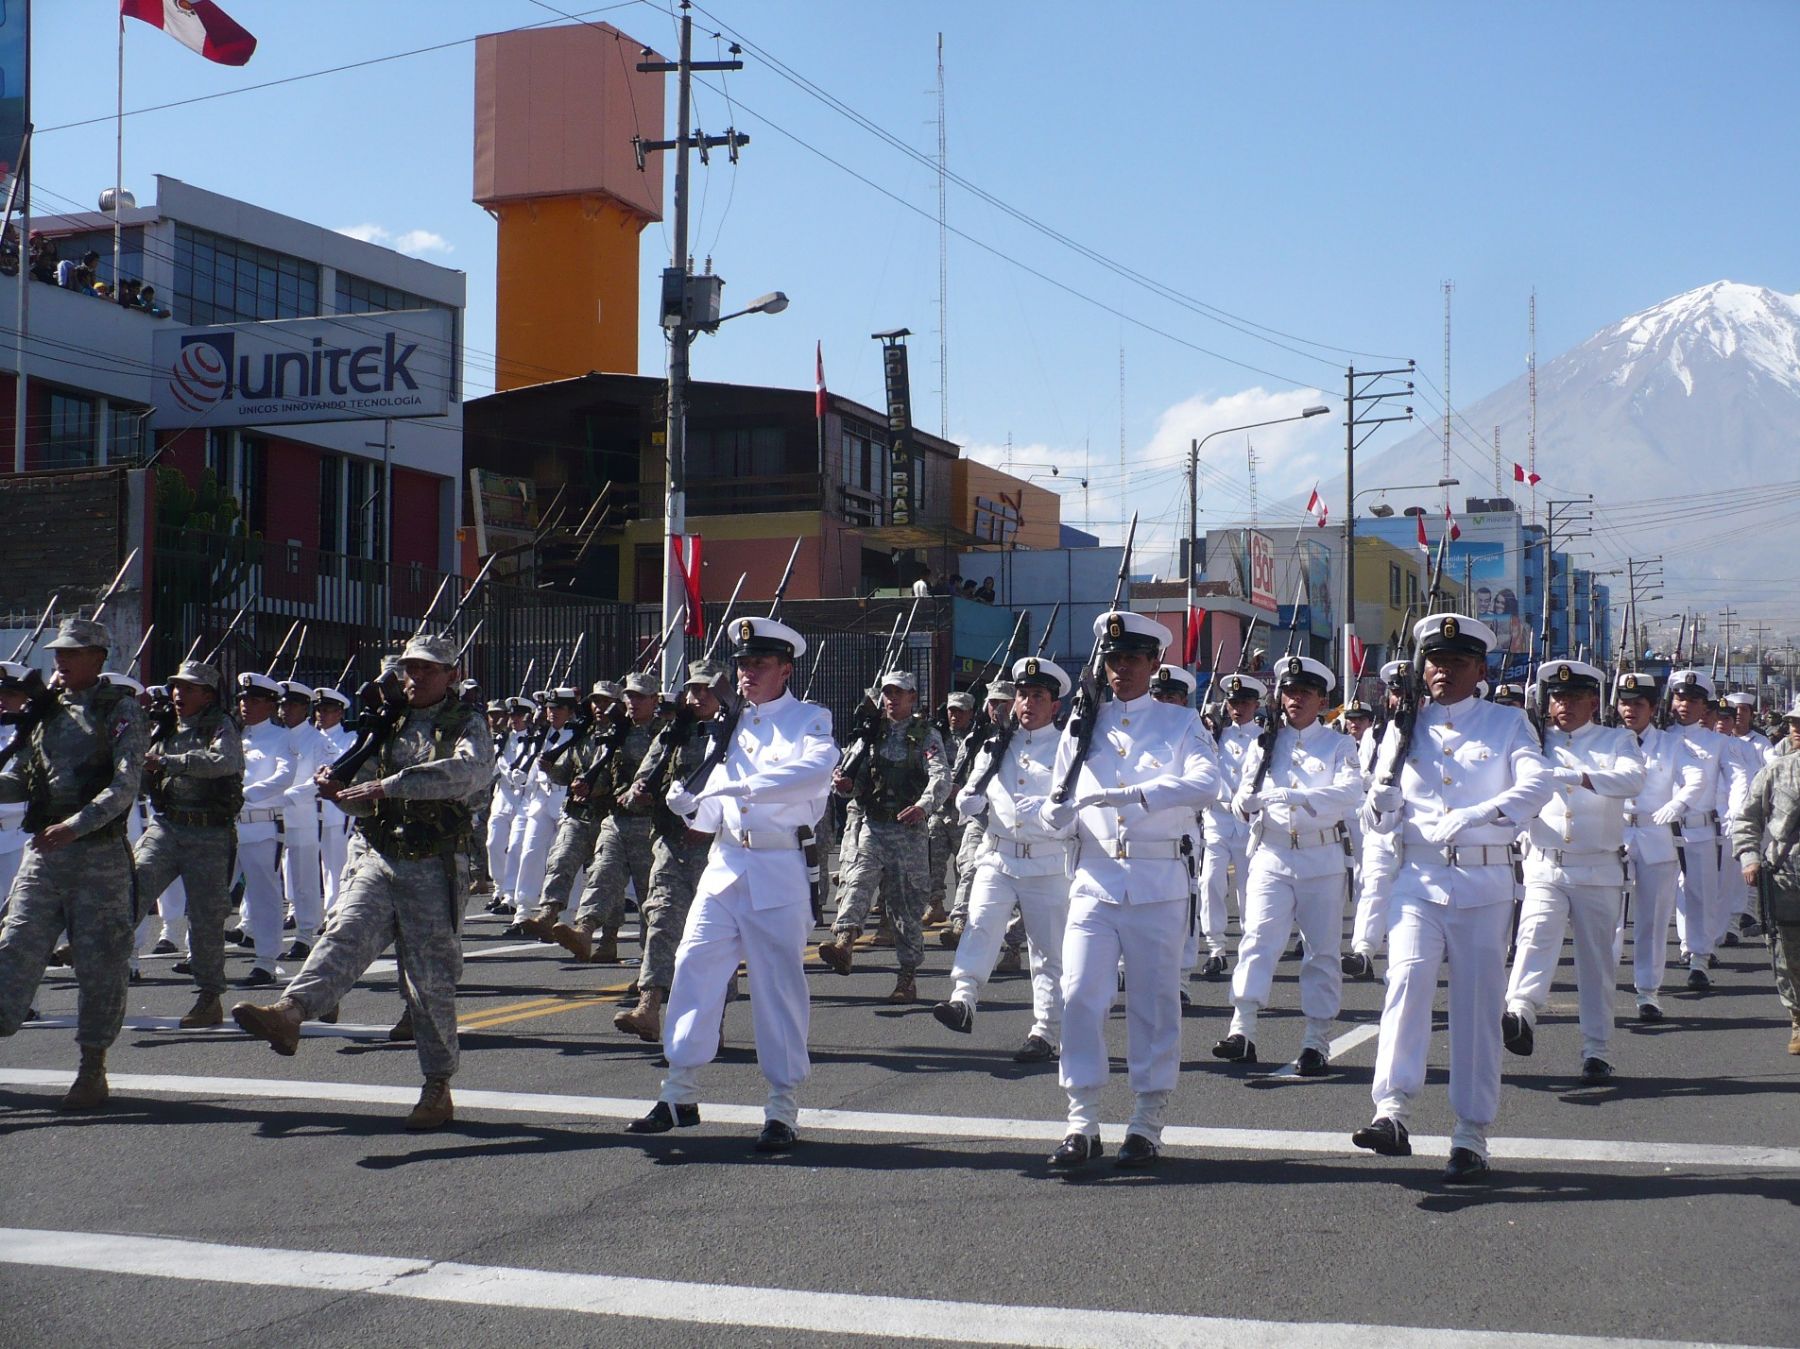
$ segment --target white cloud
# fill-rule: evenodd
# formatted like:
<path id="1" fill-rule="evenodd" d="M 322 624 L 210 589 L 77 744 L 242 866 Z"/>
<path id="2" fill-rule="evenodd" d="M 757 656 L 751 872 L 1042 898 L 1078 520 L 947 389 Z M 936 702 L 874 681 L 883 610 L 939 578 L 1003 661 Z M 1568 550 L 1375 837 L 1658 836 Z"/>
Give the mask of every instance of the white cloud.
<path id="1" fill-rule="evenodd" d="M 339 228 L 336 232 L 364 241 L 395 249 L 400 252 L 415 256 L 429 252 L 448 254 L 454 251 L 454 246 L 443 236 L 426 229 L 411 229 L 396 233 L 377 223 L 368 222 Z"/>

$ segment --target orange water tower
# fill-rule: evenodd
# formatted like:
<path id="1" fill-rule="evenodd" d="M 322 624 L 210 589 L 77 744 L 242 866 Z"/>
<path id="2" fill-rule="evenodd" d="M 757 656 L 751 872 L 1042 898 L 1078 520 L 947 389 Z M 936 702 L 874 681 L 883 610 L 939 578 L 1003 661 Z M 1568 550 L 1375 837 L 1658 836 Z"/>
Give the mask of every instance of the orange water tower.
<path id="1" fill-rule="evenodd" d="M 638 61 L 662 59 L 645 55 L 643 44 L 606 24 L 590 23 L 484 35 L 476 43 L 474 200 L 497 218 L 496 391 L 599 371 L 636 374 L 640 278 L 639 234 L 647 224 L 661 219 L 662 156 L 651 154 L 640 170 L 632 139 L 661 140 L 664 126 L 664 76 L 636 71 Z"/>

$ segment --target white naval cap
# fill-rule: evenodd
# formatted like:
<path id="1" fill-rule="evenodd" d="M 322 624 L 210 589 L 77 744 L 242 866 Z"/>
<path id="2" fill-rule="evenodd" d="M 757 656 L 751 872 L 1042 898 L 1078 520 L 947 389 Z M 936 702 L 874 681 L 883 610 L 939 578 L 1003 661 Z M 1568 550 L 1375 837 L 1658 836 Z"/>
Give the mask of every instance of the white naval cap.
<path id="1" fill-rule="evenodd" d="M 807 648 L 806 640 L 798 631 L 774 619 L 745 617 L 735 620 L 732 625 L 732 637 L 736 655 L 775 654 L 791 660 L 803 655 Z"/>
<path id="2" fill-rule="evenodd" d="M 1436 650 L 1453 650 L 1483 656 L 1497 646 L 1497 636 L 1489 626 L 1472 617 L 1456 613 L 1441 613 L 1428 616 L 1413 626 L 1414 645 L 1426 653 Z"/>
<path id="3" fill-rule="evenodd" d="M 579 704 L 581 700 L 578 690 L 571 686 L 564 685 L 550 689 L 550 702 L 555 705 L 568 706 L 574 706 Z"/>
<path id="4" fill-rule="evenodd" d="M 313 688 L 295 680 L 280 681 L 281 696 L 285 700 L 293 700 L 311 702 L 316 699 L 317 693 Z"/>
<path id="5" fill-rule="evenodd" d="M 100 677 L 101 682 L 129 689 L 136 696 L 142 696 L 145 691 L 145 686 L 134 678 L 122 673 L 112 672 L 103 672 Z"/>
<path id="6" fill-rule="evenodd" d="M 1101 614 L 1095 619 L 1092 630 L 1095 637 L 1100 639 L 1102 652 L 1134 650 L 1150 652 L 1160 657 L 1171 635 L 1168 629 L 1150 617 L 1129 611 L 1113 610 Z"/>
<path id="7" fill-rule="evenodd" d="M 1657 691 L 1657 683 L 1654 675 L 1633 671 L 1627 671 L 1620 675 L 1614 686 L 1614 701 L 1628 699 L 1654 699 Z"/>
<path id="8" fill-rule="evenodd" d="M 1335 676 L 1325 664 L 1309 657 L 1294 655 L 1282 658 L 1276 665 L 1278 687 L 1289 685 L 1311 686 L 1321 692 L 1328 693 L 1335 687 Z"/>
<path id="9" fill-rule="evenodd" d="M 0 662 L 0 688 L 18 687 L 26 680 L 33 669 L 24 662 L 5 660 Z"/>
<path id="10" fill-rule="evenodd" d="M 1558 660 L 1544 663 L 1537 672 L 1536 683 L 1547 693 L 1599 692 L 1604 683 L 1604 672 L 1592 664 L 1577 660 Z"/>
<path id="11" fill-rule="evenodd" d="M 316 701 L 335 705 L 342 709 L 348 710 L 351 700 L 347 695 L 335 688 L 326 687 L 316 690 L 315 695 Z"/>
<path id="12" fill-rule="evenodd" d="M 1264 684 L 1252 676 L 1244 674 L 1234 674 L 1224 677 L 1219 686 L 1227 701 L 1242 698 L 1250 698 L 1261 699 L 1266 696 L 1267 690 Z"/>
<path id="13" fill-rule="evenodd" d="M 1796 696 L 1795 702 L 1783 715 L 1783 721 L 1800 721 L 1800 696 Z"/>
<path id="14" fill-rule="evenodd" d="M 1384 684 L 1391 684 L 1400 679 L 1405 671 L 1409 668 L 1409 662 L 1402 660 L 1391 660 L 1380 666 L 1379 677 Z"/>
<path id="15" fill-rule="evenodd" d="M 1756 703 L 1755 695 L 1742 691 L 1727 694 L 1724 701 L 1735 707 L 1754 707 Z"/>
<path id="16" fill-rule="evenodd" d="M 915 676 L 910 672 L 902 670 L 891 670 L 882 676 L 877 687 L 881 689 L 896 688 L 904 691 L 917 692 L 917 682 Z"/>
<path id="17" fill-rule="evenodd" d="M 1694 669 L 1688 668 L 1675 671 L 1670 677 L 1670 689 L 1672 694 L 1691 694 L 1699 692 L 1709 699 L 1715 697 L 1715 687 L 1709 674 Z"/>
<path id="18" fill-rule="evenodd" d="M 1057 698 L 1066 696 L 1074 684 L 1068 673 L 1053 661 L 1035 655 L 1022 658 L 1014 662 L 1010 672 L 1015 688 L 1038 687 L 1048 690 Z"/>
<path id="19" fill-rule="evenodd" d="M 264 697 L 278 701 L 281 694 L 281 687 L 279 683 L 265 674 L 250 672 L 238 674 L 237 683 L 240 696 Z"/>
<path id="20" fill-rule="evenodd" d="M 1184 693 L 1191 696 L 1197 686 L 1197 678 L 1183 666 L 1166 664 L 1158 667 L 1152 678 L 1152 687 L 1160 685 L 1166 690 L 1172 691 L 1174 686 L 1180 686 Z"/>

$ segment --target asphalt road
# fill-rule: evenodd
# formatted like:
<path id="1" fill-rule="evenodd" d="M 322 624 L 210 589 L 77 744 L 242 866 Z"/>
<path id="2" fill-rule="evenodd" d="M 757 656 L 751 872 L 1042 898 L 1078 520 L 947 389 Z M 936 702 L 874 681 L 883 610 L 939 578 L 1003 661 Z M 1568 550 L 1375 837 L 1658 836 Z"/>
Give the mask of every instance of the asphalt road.
<path id="1" fill-rule="evenodd" d="M 1225 984 L 1195 982 L 1168 1150 L 1156 1171 L 1053 1177 L 1044 1166 L 1065 1108 L 1052 1065 L 1021 1067 L 1010 1060 L 1029 1023 L 1026 978 L 998 976 L 970 1037 L 953 1036 L 919 1007 L 888 1008 L 892 952 L 869 951 L 849 979 L 812 965 L 814 1074 L 801 1105 L 845 1114 L 802 1121 L 803 1146 L 784 1159 L 750 1154 L 762 1097 L 745 1001 L 727 1013 L 728 1050 L 710 1071 L 701 1128 L 643 1140 L 620 1130 L 657 1092 L 656 1050 L 615 1033 L 609 1022 L 633 967 L 575 966 L 552 946 L 518 947 L 485 915 L 469 921 L 457 1122 L 433 1135 L 398 1128 L 420 1081 L 415 1053 L 381 1034 L 399 1008 L 390 967 L 346 999 L 339 1031 L 309 1036 L 289 1059 L 228 1029 L 200 1034 L 129 1026 L 110 1055 L 116 1098 L 105 1112 L 74 1118 L 52 1109 L 74 1067 L 72 978 L 53 970 L 38 1001 L 46 1019 L 0 1046 L 0 1344 L 189 1345 L 719 1343 L 809 1345 L 854 1340 L 1103 1343 L 1406 1343 L 1400 1329 L 1775 1344 L 1796 1342 L 1793 1252 L 1800 1247 L 1800 1076 L 1760 942 L 1728 951 L 1709 995 L 1669 994 L 1661 1026 L 1621 1022 L 1614 1084 L 1582 1089 L 1569 952 L 1531 1059 L 1507 1058 L 1492 1186 L 1449 1190 L 1437 1180 L 1449 1125 L 1441 1022 L 1411 1159 L 1379 1159 L 1349 1147 L 1348 1133 L 1367 1119 L 1379 985 L 1349 985 L 1339 1034 L 1354 1037 L 1324 1081 L 1276 1077 L 1299 1043 L 1295 964 L 1283 964 L 1255 1069 L 1220 1065 L 1206 1051 L 1224 1031 Z M 174 1018 L 192 998 L 188 984 L 155 959 L 132 992 L 132 1018 Z M 945 995 L 949 955 L 932 943 L 921 991 Z M 1109 1115 L 1129 1113 L 1121 1057 Z M 1123 1010 L 1114 1012 L 1114 1051 L 1123 1054 Z"/>

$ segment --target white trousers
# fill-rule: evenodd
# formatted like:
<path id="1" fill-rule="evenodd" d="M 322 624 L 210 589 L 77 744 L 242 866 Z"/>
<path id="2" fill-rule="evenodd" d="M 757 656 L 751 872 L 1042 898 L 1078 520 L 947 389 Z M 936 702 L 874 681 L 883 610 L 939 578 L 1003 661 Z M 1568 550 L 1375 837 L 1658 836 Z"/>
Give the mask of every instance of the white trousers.
<path id="1" fill-rule="evenodd" d="M 517 813 L 509 797 L 496 787 L 489 816 L 486 843 L 489 873 L 499 893 L 510 895 L 509 848 Z"/>
<path id="2" fill-rule="evenodd" d="M 1056 1046 L 1061 1029 L 1064 934 L 1069 910 L 1069 879 L 1063 874 L 1015 877 L 995 866 L 983 863 L 977 870 L 971 887 L 967 925 L 957 947 L 952 973 L 952 1000 L 966 1003 L 972 1009 L 978 1006 L 979 993 L 991 976 L 1015 903 L 1022 914 L 1028 938 L 1032 981 L 1033 1021 L 1030 1033 Z"/>
<path id="3" fill-rule="evenodd" d="M 700 894 L 691 907 L 677 952 L 665 1016 L 664 1048 L 670 1066 L 659 1098 L 672 1104 L 698 1104 L 698 1072 L 718 1053 L 721 1019 L 730 983 L 740 962 L 747 963 L 757 1062 L 770 1088 L 765 1118 L 797 1125 L 796 1089 L 811 1075 L 807 1043 L 811 1008 L 804 961 L 813 918 L 804 901 L 757 909 L 751 903 L 751 883 L 740 877 L 718 894 Z"/>
<path id="4" fill-rule="evenodd" d="M 1105 1035 L 1107 1019 L 1116 995 L 1119 964 L 1123 958 L 1127 1004 L 1127 1060 L 1130 1085 L 1140 1099 L 1131 1127 L 1160 1142 L 1162 1105 L 1176 1084 L 1180 1062 L 1181 1012 L 1178 965 L 1188 906 L 1185 896 L 1157 902 L 1122 904 L 1072 896 L 1063 949 L 1064 1028 L 1058 1079 L 1068 1094 L 1070 1131 L 1093 1134 L 1098 1130 L 1098 1094 L 1107 1082 L 1110 1067 Z"/>
<path id="5" fill-rule="evenodd" d="M 322 850 L 308 838 L 298 846 L 290 842 L 283 850 L 281 867 L 286 896 L 296 922 L 296 937 L 310 946 L 316 941 L 318 932 L 323 923 L 324 908 L 321 869 Z"/>
<path id="6" fill-rule="evenodd" d="M 274 973 L 280 956 L 283 915 L 283 894 L 277 867 L 278 839 L 271 838 L 246 843 L 241 841 L 238 848 L 239 867 L 245 882 L 243 901 L 244 928 L 253 941 L 255 966 Z"/>
<path id="7" fill-rule="evenodd" d="M 1683 948 L 1689 953 L 1691 968 L 1705 968 L 1705 958 L 1714 952 L 1717 934 L 1723 930 L 1718 915 L 1723 903 L 1719 883 L 1720 870 L 1715 855 L 1719 843 L 1715 837 L 1694 840 L 1684 839 L 1682 845 L 1687 865 L 1683 868 L 1677 899 L 1677 927 Z"/>
<path id="8" fill-rule="evenodd" d="M 1389 921 L 1389 896 L 1397 867 L 1391 836 L 1364 835 L 1364 847 L 1359 850 L 1358 883 L 1352 930 L 1352 951 L 1373 958 L 1387 941 Z"/>
<path id="9" fill-rule="evenodd" d="M 1679 887 L 1679 864 L 1675 860 L 1648 863 L 1638 859 L 1634 852 L 1635 892 L 1633 902 L 1633 929 L 1634 985 L 1640 1000 L 1655 998 L 1662 986 L 1667 960 L 1668 935 L 1676 904 Z"/>
<path id="10" fill-rule="evenodd" d="M 1743 878 L 1741 866 L 1731 852 L 1728 844 L 1720 849 L 1719 890 L 1720 900 L 1714 913 L 1713 940 L 1715 948 L 1727 930 L 1733 928 L 1739 915 L 1753 911 L 1753 890 Z"/>
<path id="11" fill-rule="evenodd" d="M 508 861 L 510 878 L 506 893 L 518 905 L 534 905 L 541 899 L 551 844 L 554 839 L 558 818 L 557 812 L 546 809 L 522 814 L 520 827 L 515 832 L 513 848 Z"/>
<path id="12" fill-rule="evenodd" d="M 1228 949 L 1229 908 L 1236 907 L 1242 914 L 1242 890 L 1247 862 L 1248 833 L 1236 837 L 1208 840 L 1203 847 L 1202 881 L 1199 928 L 1204 937 L 1209 955 L 1224 955 Z"/>
<path id="13" fill-rule="evenodd" d="M 1291 932 L 1297 924 L 1305 944 L 1305 957 L 1299 975 L 1300 1004 L 1307 1021 L 1302 1046 L 1329 1054 L 1330 1028 L 1341 1006 L 1342 972 L 1340 961 L 1343 920 L 1348 894 L 1348 872 L 1313 878 L 1296 878 L 1279 873 L 1258 854 L 1250 860 L 1244 900 L 1244 929 L 1230 991 L 1233 1008 L 1230 1031 L 1254 1041 L 1259 1011 L 1268 1004 L 1277 964 L 1285 952 Z"/>
<path id="14" fill-rule="evenodd" d="M 1613 997 L 1618 961 L 1615 944 L 1622 908 L 1620 888 L 1533 880 L 1526 883 L 1506 1006 L 1533 1023 L 1548 1001 L 1552 980 L 1560 958 L 1566 928 L 1573 928 L 1575 968 L 1583 1042 L 1582 1057 L 1609 1061 L 1608 1047 L 1614 1023 Z"/>
<path id="15" fill-rule="evenodd" d="M 320 856 L 323 910 L 328 913 L 335 907 L 342 885 L 348 846 L 348 819 L 328 808 L 322 814 Z"/>
<path id="16" fill-rule="evenodd" d="M 1389 935 L 1389 964 L 1372 1093 L 1376 1113 L 1407 1123 L 1413 1099 L 1424 1088 L 1438 973 L 1447 958 L 1449 965 L 1450 1102 L 1457 1117 L 1451 1144 L 1487 1156 L 1486 1132 L 1497 1112 L 1501 1073 L 1501 1017 L 1504 1011 L 1506 980 L 1504 957 L 1510 929 L 1510 904 L 1498 903 L 1466 908 L 1436 905 L 1422 898 L 1406 897 L 1393 904 Z"/>

